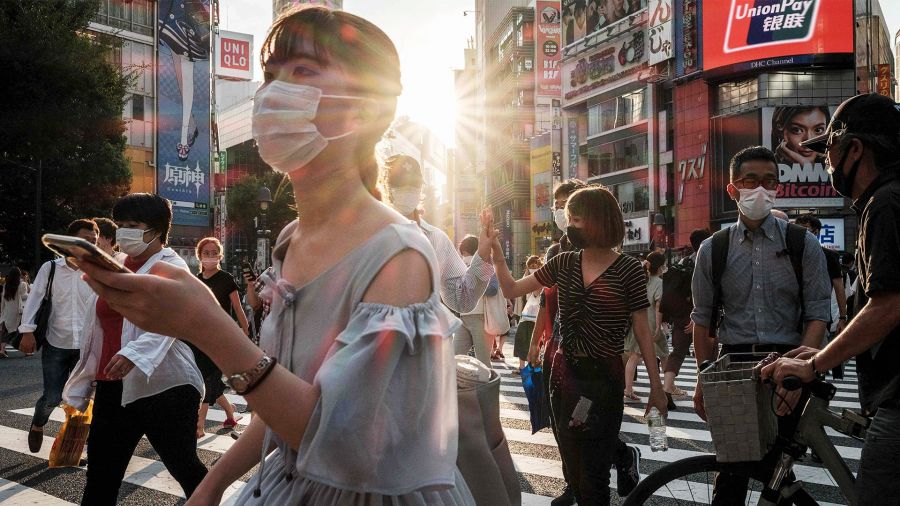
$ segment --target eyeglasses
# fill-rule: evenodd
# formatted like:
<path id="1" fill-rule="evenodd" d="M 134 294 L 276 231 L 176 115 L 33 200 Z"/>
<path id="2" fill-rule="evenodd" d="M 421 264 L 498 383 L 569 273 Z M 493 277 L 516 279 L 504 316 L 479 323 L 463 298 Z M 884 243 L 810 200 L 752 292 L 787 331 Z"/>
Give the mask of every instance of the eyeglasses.
<path id="1" fill-rule="evenodd" d="M 768 190 L 776 190 L 779 183 L 779 179 L 774 177 L 759 178 L 751 175 L 731 181 L 738 189 L 754 189 L 761 186 Z"/>
<path id="2" fill-rule="evenodd" d="M 827 152 L 837 140 L 845 134 L 848 128 L 847 124 L 839 121 L 835 121 L 832 125 L 832 129 L 829 135 L 825 144 L 825 151 Z"/>

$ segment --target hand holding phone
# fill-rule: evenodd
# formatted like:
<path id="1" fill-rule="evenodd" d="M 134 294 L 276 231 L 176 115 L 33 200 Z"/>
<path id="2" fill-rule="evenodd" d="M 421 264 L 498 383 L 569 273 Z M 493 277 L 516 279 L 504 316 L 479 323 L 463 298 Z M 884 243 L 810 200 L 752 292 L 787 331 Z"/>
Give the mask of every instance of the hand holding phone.
<path id="1" fill-rule="evenodd" d="M 89 262 L 111 272 L 131 273 L 131 271 L 112 257 L 93 244 L 84 239 L 78 237 L 54 234 L 45 234 L 42 238 L 42 242 L 47 248 L 77 265 L 83 262 Z"/>
<path id="2" fill-rule="evenodd" d="M 257 276 L 252 266 L 249 261 L 244 261 L 242 264 L 242 274 L 248 281 L 252 282 L 256 280 Z"/>

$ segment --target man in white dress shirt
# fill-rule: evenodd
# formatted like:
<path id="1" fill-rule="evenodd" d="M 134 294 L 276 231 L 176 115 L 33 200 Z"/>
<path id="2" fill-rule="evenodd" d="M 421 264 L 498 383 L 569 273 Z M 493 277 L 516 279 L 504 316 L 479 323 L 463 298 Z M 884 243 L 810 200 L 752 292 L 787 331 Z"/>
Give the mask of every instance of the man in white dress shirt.
<path id="1" fill-rule="evenodd" d="M 25 305 L 19 331 L 23 335 L 19 348 L 23 353 L 32 354 L 36 347 L 34 332 L 37 328 L 35 320 L 43 298 L 50 288 L 52 306 L 45 335 L 46 341 L 43 346 L 41 356 L 43 375 L 43 394 L 36 403 L 32 424 L 28 437 L 29 449 L 33 454 L 39 451 L 43 441 L 43 429 L 53 410 L 61 402 L 63 388 L 71 372 L 79 359 L 81 334 L 84 321 L 85 305 L 92 292 L 88 285 L 81 278 L 81 272 L 64 258 L 58 258 L 43 264 L 39 270 Z M 75 236 L 96 244 L 99 232 L 96 223 L 91 220 L 79 219 L 71 223 L 67 229 L 67 235 Z M 52 287 L 47 285 L 53 270 Z"/>

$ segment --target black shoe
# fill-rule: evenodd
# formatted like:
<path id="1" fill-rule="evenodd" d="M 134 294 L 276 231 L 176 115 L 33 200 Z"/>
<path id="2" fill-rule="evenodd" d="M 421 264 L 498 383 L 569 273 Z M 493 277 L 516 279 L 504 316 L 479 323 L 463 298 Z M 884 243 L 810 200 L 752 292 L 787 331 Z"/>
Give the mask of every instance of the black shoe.
<path id="1" fill-rule="evenodd" d="M 42 446 L 43 440 L 43 430 L 36 430 L 33 428 L 31 428 L 28 435 L 28 441 L 29 449 L 31 453 L 35 453 L 39 452 Z"/>
<path id="2" fill-rule="evenodd" d="M 640 480 L 640 450 L 636 447 L 632 446 L 628 446 L 629 453 L 631 454 L 631 461 L 628 466 L 623 468 L 616 464 L 617 472 L 617 492 L 620 497 L 627 497 L 636 487 Z"/>
<path id="3" fill-rule="evenodd" d="M 562 494 L 551 501 L 551 506 L 571 506 L 575 503 L 576 499 L 575 495 L 574 490 L 570 485 L 567 485 Z"/>
<path id="4" fill-rule="evenodd" d="M 678 407 L 673 398 L 672 394 L 668 393 L 666 393 L 667 401 L 667 409 L 670 411 L 675 411 L 679 408 Z"/>

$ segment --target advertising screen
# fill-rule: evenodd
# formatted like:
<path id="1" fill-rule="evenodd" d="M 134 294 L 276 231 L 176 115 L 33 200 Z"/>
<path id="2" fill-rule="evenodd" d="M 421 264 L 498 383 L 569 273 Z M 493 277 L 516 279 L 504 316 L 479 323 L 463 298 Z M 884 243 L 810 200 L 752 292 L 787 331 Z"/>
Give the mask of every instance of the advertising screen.
<path id="1" fill-rule="evenodd" d="M 775 153 L 779 168 L 779 183 L 776 205 L 785 208 L 834 207 L 843 207 L 843 199 L 832 187 L 829 176 L 825 169 L 824 157 L 801 146 L 801 142 L 825 132 L 834 107 L 822 106 L 788 106 L 762 109 L 762 127 L 763 145 L 772 149 Z"/>
<path id="2" fill-rule="evenodd" d="M 563 45 L 568 46 L 578 41 L 618 22 L 647 7 L 647 0 L 562 0 L 562 27 Z"/>
<path id="3" fill-rule="evenodd" d="M 852 0 L 718 0 L 713 2 L 704 2 L 702 12 L 703 40 L 703 68 L 709 70 L 729 65 L 745 63 L 748 68 L 760 68 L 806 62 L 813 55 L 845 53 L 854 53 L 854 24 Z"/>
<path id="4" fill-rule="evenodd" d="M 158 96 L 157 189 L 159 195 L 171 201 L 173 205 L 173 224 L 209 227 L 210 175 L 210 33 L 210 0 L 160 0 L 158 4 L 159 46 Z"/>

